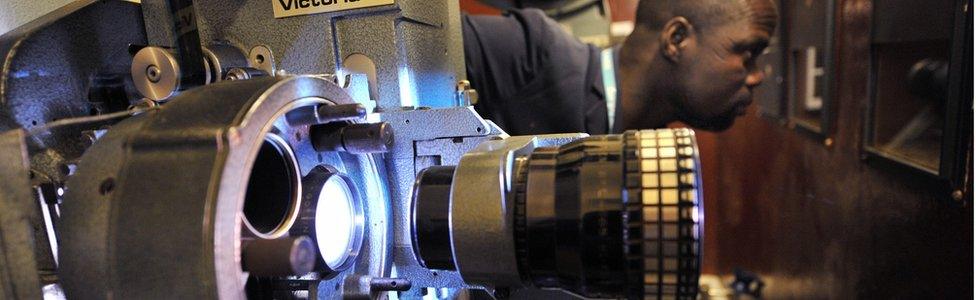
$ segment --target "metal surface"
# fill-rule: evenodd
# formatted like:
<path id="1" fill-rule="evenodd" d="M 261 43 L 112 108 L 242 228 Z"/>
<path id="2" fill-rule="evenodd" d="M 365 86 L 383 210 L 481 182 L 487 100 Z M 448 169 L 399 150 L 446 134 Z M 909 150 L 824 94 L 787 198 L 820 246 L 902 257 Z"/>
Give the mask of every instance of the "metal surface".
<path id="1" fill-rule="evenodd" d="M 464 63 L 460 25 L 461 19 L 457 1 L 446 0 L 428 1 L 397 1 L 394 5 L 337 12 L 292 17 L 279 19 L 273 18 L 273 7 L 268 0 L 218 0 L 195 2 L 197 22 L 203 41 L 225 40 L 242 49 L 264 46 L 261 50 L 275 53 L 263 65 L 293 74 L 343 74 L 339 67 L 348 55 L 360 54 L 370 58 L 377 67 L 377 80 L 369 83 L 377 87 L 379 107 L 393 109 L 403 106 L 419 106 L 446 107 L 455 105 L 455 84 L 465 78 Z M 143 1 L 149 43 L 164 47 L 172 46 L 173 37 L 165 0 Z M 255 48 L 249 56 L 254 61 Z M 273 75 L 268 69 L 253 65 Z"/>
<path id="2" fill-rule="evenodd" d="M 317 77 L 303 76 L 220 83 L 202 89 L 194 89 L 181 94 L 157 112 L 143 114 L 120 123 L 96 144 L 78 167 L 78 174 L 70 180 L 67 197 L 75 200 L 64 204 L 64 251 L 89 255 L 64 257 L 65 288 L 69 297 L 99 298 L 109 294 L 124 298 L 185 297 L 194 298 L 240 298 L 244 287 L 238 259 L 241 222 L 239 215 L 243 205 L 244 189 L 254 156 L 268 131 L 276 131 L 286 138 L 295 151 L 303 173 L 323 161 L 358 176 L 357 185 L 376 202 L 386 203 L 381 180 L 377 177 L 376 166 L 369 157 L 317 156 L 305 137 L 308 129 L 283 126 L 285 113 L 293 108 L 326 103 L 351 103 L 351 99 L 336 85 Z M 385 226 L 371 226 L 364 257 L 355 268 L 370 275 L 386 273 Z M 369 208 L 382 217 L 384 207 L 369 203 Z M 94 285 L 84 278 L 107 278 Z M 172 174 L 161 182 L 155 174 Z M 172 222 L 172 216 L 181 216 L 179 222 Z M 153 255 L 145 255 L 145 249 L 152 249 Z M 108 228 L 127 228 L 119 232 Z"/>
<path id="3" fill-rule="evenodd" d="M 394 137 L 391 127 L 388 123 L 382 122 L 377 123 L 365 124 L 352 124 L 337 126 L 327 125 L 313 126 L 310 132 L 312 143 L 316 150 L 321 151 L 341 151 L 356 154 L 383 153 L 387 152 L 393 147 Z"/>
<path id="4" fill-rule="evenodd" d="M 272 75 L 276 75 L 276 67 L 275 58 L 271 50 L 267 46 L 261 45 L 252 47 L 248 54 L 248 58 L 249 66 L 262 71 L 267 74 Z"/>
<path id="5" fill-rule="evenodd" d="M 411 225 L 414 253 L 418 262 L 425 268 L 451 270 L 456 272 L 450 236 L 451 232 L 450 221 L 451 188 L 453 181 L 455 166 L 436 166 L 425 169 L 418 174 L 413 190 L 411 218 Z"/>
<path id="6" fill-rule="evenodd" d="M 356 103 L 355 104 L 333 105 L 324 105 L 317 108 L 298 110 L 292 112 L 287 115 L 288 121 L 292 126 L 303 125 L 310 125 L 344 121 L 359 120 L 365 118 L 367 114 L 366 108 L 362 104 Z"/>
<path id="7" fill-rule="evenodd" d="M 9 1 L 5 2 L 5 9 L 0 14 L 0 35 L 25 24 L 55 10 L 71 3 L 71 0 L 41 0 L 37 1 L 27 1 L 23 2 Z"/>
<path id="8" fill-rule="evenodd" d="M 311 272 L 315 264 L 316 256 L 315 246 L 310 238 L 303 236 L 289 237 L 274 240 L 258 239 L 244 242 L 241 251 L 242 268 L 252 275 L 264 277 L 279 276 L 300 276 Z"/>
<path id="9" fill-rule="evenodd" d="M 451 238 L 455 263 L 458 271 L 466 283 L 491 289 L 500 286 L 511 288 L 517 288 L 522 286 L 517 266 L 516 251 L 513 239 L 514 213 L 513 184 L 514 160 L 516 156 L 529 155 L 534 148 L 584 137 L 581 133 L 564 135 L 513 137 L 502 140 L 486 141 L 462 157 L 455 172 L 455 182 L 452 186 L 451 219 Z M 482 249 L 495 249 L 486 253 Z"/>
<path id="10" fill-rule="evenodd" d="M 455 183 L 452 187 L 451 218 L 451 237 L 456 267 L 465 282 L 493 289 L 497 286 L 517 288 L 522 286 L 517 266 L 516 251 L 513 238 L 514 207 L 512 189 L 514 157 L 529 155 L 535 147 L 533 137 L 515 137 L 503 140 L 486 142 L 478 146 L 473 152 L 463 156 L 455 173 Z M 486 253 L 483 249 L 496 249 Z"/>
<path id="11" fill-rule="evenodd" d="M 145 44 L 146 40 L 138 5 L 133 3 L 120 1 L 79 1 L 66 6 L 3 35 L 0 39 L 0 55 L 3 59 L 0 82 L 0 130 L 19 128 L 29 129 L 41 126 L 53 120 L 84 116 L 88 115 L 91 108 L 87 100 L 89 80 L 96 74 L 128 74 L 131 58 L 126 50 L 129 44 Z M 88 144 L 71 128 L 60 128 L 47 132 L 33 135 L 28 141 L 29 150 L 46 149 L 31 154 L 32 168 L 56 180 L 64 180 L 64 175 L 55 172 L 66 162 L 78 158 Z"/>
<path id="12" fill-rule="evenodd" d="M 35 239 L 30 218 L 36 209 L 32 202 L 29 178 L 29 165 L 25 140 L 25 132 L 21 130 L 13 130 L 0 133 L 0 184 L 0 250 L 0 286 L 0 298 L 11 299 L 41 299 L 41 284 L 35 254 Z"/>
<path id="13" fill-rule="evenodd" d="M 218 82 L 231 75 L 231 70 L 240 70 L 249 66 L 248 59 L 242 51 L 234 46 L 222 44 L 213 44 L 208 47 L 203 48 L 204 53 L 210 70 L 211 82 Z M 252 76 L 248 71 L 243 73 L 249 76 L 245 78 L 241 78 L 238 72 L 238 79 L 247 79 L 257 76 Z"/>
<path id="14" fill-rule="evenodd" d="M 381 291 L 407 291 L 412 287 L 412 283 L 408 280 L 404 279 L 382 278 L 373 278 L 370 282 L 370 286 L 372 290 Z"/>
<path id="15" fill-rule="evenodd" d="M 394 276 L 408 278 L 413 282 L 411 290 L 400 293 L 401 297 L 423 297 L 426 288 L 453 287 L 442 292 L 444 298 L 450 298 L 458 292 L 458 288 L 468 287 L 455 271 L 433 270 L 421 267 L 413 254 L 411 224 L 410 218 L 412 189 L 416 174 L 425 168 L 435 165 L 457 165 L 462 154 L 472 149 L 485 140 L 503 133 L 492 124 L 480 118 L 471 106 L 440 109 L 422 109 L 382 112 L 376 118 L 388 123 L 397 135 L 392 150 L 386 154 L 387 176 L 394 199 L 391 204 L 393 236 L 391 245 L 394 259 Z"/>

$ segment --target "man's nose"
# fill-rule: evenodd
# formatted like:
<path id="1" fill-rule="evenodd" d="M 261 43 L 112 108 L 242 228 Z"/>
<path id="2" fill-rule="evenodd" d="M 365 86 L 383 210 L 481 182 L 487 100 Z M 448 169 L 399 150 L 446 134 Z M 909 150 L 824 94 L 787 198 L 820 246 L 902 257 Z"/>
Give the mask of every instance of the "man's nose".
<path id="1" fill-rule="evenodd" d="M 746 82 L 746 86 L 750 89 L 754 88 L 762 83 L 765 77 L 765 72 L 760 69 L 756 69 L 751 72 L 747 75 Z"/>

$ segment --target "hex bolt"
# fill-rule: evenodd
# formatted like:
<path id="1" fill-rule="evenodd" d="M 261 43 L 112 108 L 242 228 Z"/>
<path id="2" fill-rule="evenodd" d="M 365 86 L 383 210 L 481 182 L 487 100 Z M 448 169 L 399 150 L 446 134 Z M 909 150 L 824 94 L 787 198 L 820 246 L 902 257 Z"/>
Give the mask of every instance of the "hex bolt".
<path id="1" fill-rule="evenodd" d="M 315 108 L 308 107 L 308 108 L 297 109 L 287 114 L 286 117 L 290 125 L 294 126 L 324 124 L 334 122 L 358 120 L 363 118 L 367 115 L 367 110 L 363 105 L 356 103 L 351 104 L 329 105 L 321 105 Z"/>
<path id="2" fill-rule="evenodd" d="M 317 251 L 312 240 L 304 236 L 297 237 L 286 237 L 272 240 L 258 239 L 245 241 L 242 251 L 242 268 L 254 275 L 261 277 L 290 276 L 303 275 L 312 271 L 316 261 Z"/>
<path id="3" fill-rule="evenodd" d="M 409 291 L 412 285 L 411 281 L 406 279 L 394 278 L 372 278 L 370 281 L 370 287 L 372 291 Z"/>
<path id="4" fill-rule="evenodd" d="M 348 152 L 354 154 L 384 153 L 389 151 L 393 147 L 394 135 L 391 126 L 385 122 L 365 124 L 350 124 L 343 126 L 333 126 L 336 124 L 330 124 L 314 126 L 310 129 L 310 135 L 313 146 L 318 152 L 337 151 Z"/>
<path id="5" fill-rule="evenodd" d="M 228 70 L 226 76 L 225 74 L 224 80 L 244 80 L 251 79 L 257 77 L 268 76 L 265 72 L 257 69 L 251 68 L 243 67 L 241 68 L 232 68 Z"/>

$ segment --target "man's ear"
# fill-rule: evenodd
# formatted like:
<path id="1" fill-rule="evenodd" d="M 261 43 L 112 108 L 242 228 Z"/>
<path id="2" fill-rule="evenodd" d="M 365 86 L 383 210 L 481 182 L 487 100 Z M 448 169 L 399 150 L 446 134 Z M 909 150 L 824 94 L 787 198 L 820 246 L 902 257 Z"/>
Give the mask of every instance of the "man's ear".
<path id="1" fill-rule="evenodd" d="M 686 18 L 678 16 L 673 18 L 667 22 L 661 32 L 660 41 L 662 55 L 666 58 L 674 62 L 679 61 L 689 41 L 696 38 L 692 24 Z"/>

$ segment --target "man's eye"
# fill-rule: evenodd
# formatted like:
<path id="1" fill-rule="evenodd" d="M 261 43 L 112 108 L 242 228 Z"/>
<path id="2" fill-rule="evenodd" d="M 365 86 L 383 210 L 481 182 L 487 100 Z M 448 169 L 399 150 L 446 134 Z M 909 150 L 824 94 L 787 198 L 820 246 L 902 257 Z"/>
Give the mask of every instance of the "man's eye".
<path id="1" fill-rule="evenodd" d="M 751 53 L 752 57 L 758 57 L 762 55 L 763 54 L 763 50 L 761 49 L 756 49 L 758 50 L 753 50 Z"/>
<path id="2" fill-rule="evenodd" d="M 758 56 L 753 52 L 755 51 L 745 51 L 743 54 L 743 60 L 746 62 L 752 62 Z"/>

